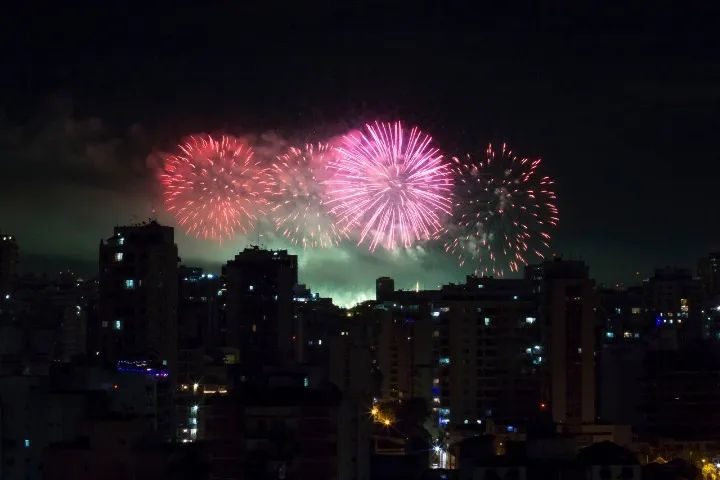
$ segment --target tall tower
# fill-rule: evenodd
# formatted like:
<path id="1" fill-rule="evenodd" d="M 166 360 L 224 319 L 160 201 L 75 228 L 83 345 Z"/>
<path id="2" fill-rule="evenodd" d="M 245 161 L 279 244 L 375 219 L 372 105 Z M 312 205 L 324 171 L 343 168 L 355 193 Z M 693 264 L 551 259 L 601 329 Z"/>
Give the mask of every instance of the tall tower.
<path id="1" fill-rule="evenodd" d="M 266 250 L 256 246 L 244 249 L 223 267 L 223 273 L 226 283 L 226 305 L 227 345 L 240 349 L 241 363 L 247 368 L 270 364 L 285 364 L 293 358 L 294 350 L 294 342 L 299 340 L 293 328 L 293 288 L 297 283 L 297 256 L 288 254 L 286 250 Z"/>
<path id="2" fill-rule="evenodd" d="M 395 291 L 394 284 L 394 280 L 389 277 L 381 277 L 376 280 L 376 301 L 381 302 L 387 301 L 391 299 Z"/>
<path id="3" fill-rule="evenodd" d="M 531 267 L 526 271 L 526 275 L 537 281 L 541 297 L 541 307 L 549 351 L 549 370 L 550 406 L 555 423 L 567 424 L 595 423 L 595 358 L 594 312 L 597 303 L 594 288 L 594 281 L 589 278 L 589 269 L 582 261 L 555 260 L 543 262 L 539 267 Z"/>
<path id="4" fill-rule="evenodd" d="M 18 254 L 18 245 L 16 240 L 13 236 L 0 233 L 0 295 L 7 295 L 12 289 L 17 272 Z"/>
<path id="5" fill-rule="evenodd" d="M 102 355 L 111 361 L 124 360 L 136 360 L 156 362 L 168 368 L 172 378 L 176 373 L 177 352 L 178 254 L 172 227 L 162 226 L 155 221 L 139 225 L 115 227 L 113 236 L 100 243 L 99 254 L 99 298 L 98 311 Z"/>

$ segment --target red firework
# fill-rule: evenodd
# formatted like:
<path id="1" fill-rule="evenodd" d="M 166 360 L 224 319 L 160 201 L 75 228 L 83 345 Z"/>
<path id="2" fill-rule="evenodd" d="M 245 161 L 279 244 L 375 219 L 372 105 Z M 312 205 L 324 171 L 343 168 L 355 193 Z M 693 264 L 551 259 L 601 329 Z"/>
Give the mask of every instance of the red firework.
<path id="1" fill-rule="evenodd" d="M 553 188 L 554 181 L 549 176 L 541 176 L 538 169 L 541 163 L 539 159 L 532 160 L 514 155 L 507 145 L 503 144 L 498 152 L 490 145 L 479 161 L 468 155 L 463 159 L 454 158 L 456 178 L 455 217 L 448 229 L 448 237 L 445 243 L 445 250 L 455 256 L 461 266 L 470 263 L 474 265 L 476 274 L 500 276 L 510 272 L 517 272 L 531 261 L 545 259 L 545 254 L 550 248 L 551 233 L 559 221 L 556 195 Z"/>
<path id="2" fill-rule="evenodd" d="M 401 122 L 389 123 L 377 123 L 365 125 L 364 131 L 346 135 L 339 149 L 339 159 L 330 164 L 334 175 L 328 182 L 328 205 L 343 231 L 354 230 L 358 237 L 358 246 L 367 240 L 371 252 L 379 245 L 391 250 L 399 246 L 409 248 L 414 242 L 435 238 L 443 229 L 440 217 L 450 212 L 451 206 L 450 194 L 452 183 L 450 170 L 443 160 L 442 154 L 432 144 L 432 139 L 416 128 L 405 130 Z"/>
<path id="3" fill-rule="evenodd" d="M 167 210 L 175 216 L 179 224 L 190 234 L 200 237 L 219 240 L 232 237 L 236 233 L 245 233 L 252 229 L 258 214 L 263 214 L 262 207 L 265 202 L 263 195 L 267 188 L 267 174 L 253 158 L 253 152 L 250 147 L 235 137 L 225 136 L 198 135 L 189 137 L 177 147 L 179 152 L 166 156 L 160 180 L 164 190 L 164 197 Z"/>

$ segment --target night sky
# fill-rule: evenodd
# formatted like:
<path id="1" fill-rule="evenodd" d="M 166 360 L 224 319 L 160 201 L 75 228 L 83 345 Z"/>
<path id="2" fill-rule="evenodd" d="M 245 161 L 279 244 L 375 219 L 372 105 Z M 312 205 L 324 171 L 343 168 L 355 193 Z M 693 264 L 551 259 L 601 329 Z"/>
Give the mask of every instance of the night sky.
<path id="1" fill-rule="evenodd" d="M 720 246 L 716 185 L 720 176 L 720 53 L 714 3 L 656 2 L 647 12 L 621 3 L 583 2 L 584 6 L 540 8 L 533 2 L 515 3 L 512 9 L 457 7 L 461 2 L 421 2 L 391 8 L 380 2 L 339 6 L 332 2 L 286 7 L 275 4 L 156 7 L 118 2 L 109 7 L 102 4 L 64 8 L 56 4 L 4 8 L 0 37 L 0 230 L 17 235 L 22 249 L 24 270 L 48 271 L 71 267 L 88 274 L 95 271 L 99 238 L 110 236 L 114 225 L 145 220 L 155 208 L 161 221 L 174 224 L 163 211 L 156 180 L 157 152 L 169 150 L 181 137 L 194 132 L 229 133 L 267 143 L 308 141 L 341 134 L 365 121 L 402 119 L 430 133 L 448 156 L 483 150 L 488 142 L 508 141 L 519 154 L 542 157 L 545 171 L 556 179 L 561 220 L 552 250 L 568 258 L 585 259 L 597 280 L 610 283 L 648 276 L 654 267 L 673 264 L 692 268 L 699 257 Z M 310 286 L 345 303 L 372 292 L 377 275 L 394 275 L 399 287 L 432 286 L 465 277 L 433 244 L 407 252 L 371 254 L 353 247 L 301 253 L 301 276 Z M 257 237 L 218 244 L 189 239 L 178 229 L 176 236 L 183 262 L 216 268 Z M 267 231 L 260 241 L 275 248 L 283 245 Z"/>

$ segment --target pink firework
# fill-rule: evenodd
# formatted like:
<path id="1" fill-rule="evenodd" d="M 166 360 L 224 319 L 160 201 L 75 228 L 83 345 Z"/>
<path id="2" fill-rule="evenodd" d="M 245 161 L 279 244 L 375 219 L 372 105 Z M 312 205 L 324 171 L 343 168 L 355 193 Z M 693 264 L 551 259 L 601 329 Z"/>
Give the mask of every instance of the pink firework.
<path id="1" fill-rule="evenodd" d="M 276 158 L 270 169 L 273 180 L 271 189 L 273 193 L 270 199 L 270 213 L 277 230 L 290 240 L 295 245 L 299 245 L 305 248 L 322 248 L 336 246 L 342 237 L 327 209 L 324 179 L 326 175 L 328 162 L 336 152 L 330 145 L 321 143 L 316 145 L 308 144 L 302 148 L 292 147 L 284 154 Z"/>
<path id="2" fill-rule="evenodd" d="M 199 237 L 220 240 L 231 237 L 237 233 L 247 233 L 253 226 L 258 214 L 262 214 L 262 207 L 265 202 L 263 195 L 267 188 L 267 174 L 253 158 L 253 150 L 237 138 L 230 136 L 215 137 L 208 135 L 189 136 L 178 148 L 179 152 L 166 156 L 160 180 L 164 190 L 164 197 L 167 210 L 175 216 L 180 226 L 184 227 L 187 233 Z"/>
<path id="3" fill-rule="evenodd" d="M 358 235 L 358 246 L 367 240 L 371 252 L 379 245 L 387 249 L 412 246 L 414 242 L 436 238 L 443 229 L 440 217 L 450 212 L 451 206 L 450 194 L 452 186 L 451 172 L 438 149 L 432 145 L 432 139 L 416 128 L 405 130 L 401 122 L 389 123 L 377 123 L 365 125 L 365 130 L 346 135 L 338 148 L 339 158 L 330 164 L 334 176 L 327 182 L 330 211 L 336 218 L 343 231 L 353 230 Z"/>

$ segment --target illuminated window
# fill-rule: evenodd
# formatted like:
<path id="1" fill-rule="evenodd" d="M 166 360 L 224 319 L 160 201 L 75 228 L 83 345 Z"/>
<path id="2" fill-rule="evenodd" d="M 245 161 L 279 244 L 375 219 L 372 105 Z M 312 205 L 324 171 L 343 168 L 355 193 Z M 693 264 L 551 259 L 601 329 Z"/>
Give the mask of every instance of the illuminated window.
<path id="1" fill-rule="evenodd" d="M 122 330 L 122 320 L 115 320 L 114 325 L 114 330 Z"/>
<path id="2" fill-rule="evenodd" d="M 434 338 L 438 338 L 440 336 L 440 332 L 438 330 L 434 330 L 436 331 L 433 331 L 433 336 Z"/>
<path id="3" fill-rule="evenodd" d="M 634 315 L 640 314 L 641 312 L 641 308 L 639 307 L 632 307 L 631 312 Z"/>
<path id="4" fill-rule="evenodd" d="M 117 252 L 115 255 L 115 259 L 117 262 L 121 262 L 123 259 L 123 252 Z"/>
<path id="5" fill-rule="evenodd" d="M 491 322 L 491 321 L 490 317 L 484 317 L 484 324 L 485 326 L 489 326 Z"/>
<path id="6" fill-rule="evenodd" d="M 448 357 L 440 357 L 439 360 L 439 364 L 442 365 L 449 365 L 450 363 L 450 358 Z"/>
<path id="7" fill-rule="evenodd" d="M 24 446 L 25 448 L 29 448 L 31 443 L 30 439 L 24 439 Z"/>
<path id="8" fill-rule="evenodd" d="M 513 295 L 513 300 L 518 300 L 519 297 L 517 295 Z"/>
<path id="9" fill-rule="evenodd" d="M 525 321 L 527 324 L 531 324 L 535 323 L 536 319 L 535 317 L 527 317 L 526 316 Z"/>
<path id="10" fill-rule="evenodd" d="M 309 377 L 304 377 L 303 382 L 303 386 L 306 388 L 308 388 L 310 384 Z"/>
<path id="11" fill-rule="evenodd" d="M 135 281 L 132 279 L 126 279 L 125 282 L 125 289 L 134 289 L 135 287 Z"/>
<path id="12" fill-rule="evenodd" d="M 122 246 L 123 244 L 124 246 L 125 241 L 126 240 L 122 237 L 121 236 L 118 240 L 118 244 Z"/>
<path id="13" fill-rule="evenodd" d="M 253 291 L 254 290 L 254 286 L 252 285 L 251 285 L 248 287 L 249 291 Z"/>
<path id="14" fill-rule="evenodd" d="M 257 330 L 257 328 L 256 324 L 252 324 L 251 329 L 254 334 Z"/>

